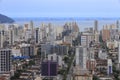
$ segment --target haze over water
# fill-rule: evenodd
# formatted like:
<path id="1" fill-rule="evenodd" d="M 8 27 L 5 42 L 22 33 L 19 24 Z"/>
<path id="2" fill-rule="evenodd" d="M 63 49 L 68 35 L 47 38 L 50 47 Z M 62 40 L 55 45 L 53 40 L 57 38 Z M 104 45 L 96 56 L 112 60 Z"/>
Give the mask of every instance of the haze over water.
<path id="1" fill-rule="evenodd" d="M 48 23 L 52 23 L 53 26 L 57 27 L 58 26 L 62 26 L 66 23 L 73 22 L 77 22 L 78 25 L 80 29 L 80 31 L 83 31 L 85 29 L 83 28 L 94 27 L 94 20 L 98 20 L 98 28 L 101 29 L 103 28 L 103 24 L 104 25 L 116 24 L 116 21 L 120 19 L 118 18 L 109 18 L 111 19 L 107 18 L 109 19 L 105 18 L 106 19 L 98 18 L 14 18 L 16 24 L 17 23 L 23 25 L 23 24 L 28 23 L 32 20 L 34 23 L 35 27 L 39 27 L 41 24 L 42 23 L 47 24 Z"/>

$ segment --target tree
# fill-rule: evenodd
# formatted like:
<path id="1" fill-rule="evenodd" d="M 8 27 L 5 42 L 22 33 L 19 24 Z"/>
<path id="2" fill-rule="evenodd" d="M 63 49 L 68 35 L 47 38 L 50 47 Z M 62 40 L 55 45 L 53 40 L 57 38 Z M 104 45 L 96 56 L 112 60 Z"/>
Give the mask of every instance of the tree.
<path id="1" fill-rule="evenodd" d="M 62 69 L 58 71 L 58 74 L 64 75 L 65 74 L 65 70 L 63 69 Z"/>
<path id="2" fill-rule="evenodd" d="M 68 56 L 65 56 L 64 59 L 63 59 L 66 64 L 67 62 L 68 64 L 69 58 Z"/>
<path id="3" fill-rule="evenodd" d="M 35 65 L 35 61 L 29 61 L 29 64 L 30 66 Z"/>
<path id="4" fill-rule="evenodd" d="M 99 80 L 99 78 L 95 75 L 93 75 L 93 80 Z"/>
<path id="5" fill-rule="evenodd" d="M 41 56 L 41 48 L 38 48 L 37 53 L 38 56 Z"/>
<path id="6" fill-rule="evenodd" d="M 23 70 L 18 70 L 14 73 L 16 74 L 9 79 L 11 80 L 15 80 L 19 78 L 22 71 Z"/>

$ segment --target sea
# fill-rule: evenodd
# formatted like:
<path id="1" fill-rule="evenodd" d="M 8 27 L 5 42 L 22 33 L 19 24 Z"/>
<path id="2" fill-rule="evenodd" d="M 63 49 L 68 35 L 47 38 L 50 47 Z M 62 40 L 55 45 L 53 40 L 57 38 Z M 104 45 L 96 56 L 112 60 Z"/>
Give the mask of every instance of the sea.
<path id="1" fill-rule="evenodd" d="M 117 22 L 115 21 L 120 20 L 120 18 L 83 18 L 79 17 L 75 18 L 77 17 L 73 18 L 68 18 L 64 17 L 56 18 L 40 17 L 35 18 L 34 16 L 34 18 L 30 18 L 30 16 L 28 19 L 28 17 L 26 18 L 12 18 L 16 21 L 14 22 L 20 25 L 24 25 L 26 23 L 30 23 L 28 22 L 33 21 L 35 27 L 41 27 L 39 26 L 43 23 L 46 24 L 50 23 L 54 26 L 57 27 L 58 26 L 62 26 L 66 23 L 72 22 L 76 22 L 78 24 L 80 31 L 83 31 L 85 28 L 94 27 L 94 21 L 97 20 L 98 22 L 98 28 L 100 31 L 103 27 L 103 25 L 117 24 L 115 23 Z"/>

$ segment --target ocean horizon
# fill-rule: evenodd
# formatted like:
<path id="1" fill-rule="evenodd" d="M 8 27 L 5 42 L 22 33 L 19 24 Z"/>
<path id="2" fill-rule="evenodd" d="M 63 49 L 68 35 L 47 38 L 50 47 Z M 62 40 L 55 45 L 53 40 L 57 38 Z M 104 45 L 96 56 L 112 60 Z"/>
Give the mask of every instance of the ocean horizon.
<path id="1" fill-rule="evenodd" d="M 115 23 L 117 22 L 115 21 L 120 20 L 120 18 L 101 18 L 95 17 L 97 18 L 93 17 L 95 18 L 84 18 L 80 17 L 82 18 L 78 17 L 73 17 L 75 18 L 71 17 L 72 18 L 68 17 L 69 18 L 65 17 L 54 18 L 50 17 L 26 17 L 22 18 L 23 17 L 19 18 L 13 18 L 15 21 L 15 23 L 22 25 L 26 23 L 30 23 L 28 22 L 33 21 L 35 26 L 35 27 L 39 27 L 41 24 L 42 23 L 46 24 L 51 23 L 52 23 L 53 26 L 62 26 L 67 22 L 76 22 L 78 25 L 81 31 L 85 30 L 83 29 L 89 27 L 94 27 L 94 21 L 97 20 L 98 20 L 98 28 L 101 29 L 102 29 L 103 25 L 117 24 Z"/>
<path id="2" fill-rule="evenodd" d="M 120 20 L 120 17 L 112 17 L 114 18 L 110 17 L 112 18 L 107 17 L 109 18 L 105 17 L 14 17 L 13 19 L 16 21 L 31 21 L 29 20 L 37 21 L 37 20 L 41 21 L 39 20 L 44 21 L 55 21 L 68 20 L 72 20 L 70 21 L 75 20 Z"/>

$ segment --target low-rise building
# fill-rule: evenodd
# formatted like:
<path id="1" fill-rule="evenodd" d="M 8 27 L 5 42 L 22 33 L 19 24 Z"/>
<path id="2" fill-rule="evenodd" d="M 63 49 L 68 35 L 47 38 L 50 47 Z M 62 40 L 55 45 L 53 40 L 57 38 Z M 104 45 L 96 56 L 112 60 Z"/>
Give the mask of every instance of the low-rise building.
<path id="1" fill-rule="evenodd" d="M 80 66 L 76 66 L 73 71 L 73 79 L 76 80 L 93 80 L 93 78 L 92 74 L 90 74 L 88 70 L 84 69 L 81 69 Z"/>
<path id="2" fill-rule="evenodd" d="M 118 47 L 118 45 L 119 41 L 115 41 L 117 40 L 113 41 L 107 41 L 106 44 L 107 42 L 107 47 L 110 49 L 114 49 Z"/>
<path id="3" fill-rule="evenodd" d="M 54 52 L 54 54 L 48 54 L 48 60 L 51 61 L 57 61 L 58 62 L 58 66 L 62 67 L 63 61 L 62 60 L 62 56 L 58 55 L 57 56 Z"/>
<path id="4" fill-rule="evenodd" d="M 21 56 L 22 55 L 20 51 L 20 48 L 18 49 L 13 48 L 12 51 L 12 55 L 16 57 L 19 56 Z"/>
<path id="5" fill-rule="evenodd" d="M 100 59 L 107 59 L 108 56 L 106 51 L 104 50 L 99 50 L 98 57 Z"/>
<path id="6" fill-rule="evenodd" d="M 34 54 L 34 46 L 29 44 L 23 44 L 19 47 L 21 47 L 21 50 L 22 56 L 33 56 Z"/>
<path id="7" fill-rule="evenodd" d="M 101 73 L 107 74 L 107 67 L 108 69 L 107 64 L 107 59 L 103 60 L 104 59 L 97 59 L 96 62 L 96 71 L 98 74 Z"/>

